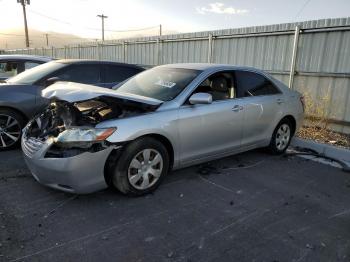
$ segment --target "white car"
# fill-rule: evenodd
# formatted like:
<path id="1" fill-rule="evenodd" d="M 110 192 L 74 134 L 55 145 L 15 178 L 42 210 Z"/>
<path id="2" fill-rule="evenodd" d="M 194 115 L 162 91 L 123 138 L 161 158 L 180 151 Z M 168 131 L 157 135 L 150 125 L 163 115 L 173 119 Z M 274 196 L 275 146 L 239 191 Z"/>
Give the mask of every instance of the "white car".
<path id="1" fill-rule="evenodd" d="M 90 193 L 111 186 L 126 194 L 139 195 L 151 192 L 158 186 L 165 175 L 172 169 L 176 169 L 204 162 L 260 147 L 268 147 L 272 153 L 281 154 L 286 150 L 293 136 L 300 125 L 304 114 L 302 96 L 297 92 L 289 89 L 284 84 L 258 69 L 226 65 L 204 64 L 175 64 L 156 67 L 141 73 L 110 90 L 97 87 L 73 83 L 57 83 L 44 90 L 42 95 L 52 101 L 50 106 L 40 115 L 32 120 L 25 128 L 22 139 L 22 147 L 28 167 L 37 181 L 50 187 L 73 193 Z"/>

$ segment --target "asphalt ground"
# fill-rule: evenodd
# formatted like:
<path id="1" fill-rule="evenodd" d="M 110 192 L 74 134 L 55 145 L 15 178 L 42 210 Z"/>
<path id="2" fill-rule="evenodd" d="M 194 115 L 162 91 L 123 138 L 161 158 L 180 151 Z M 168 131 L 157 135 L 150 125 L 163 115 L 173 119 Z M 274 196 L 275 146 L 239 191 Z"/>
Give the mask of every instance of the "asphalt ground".
<path id="1" fill-rule="evenodd" d="M 340 261 L 350 261 L 350 175 L 334 167 L 297 157 L 272 156 L 260 150 L 248 152 L 209 163 L 172 172 L 164 180 L 162 185 L 153 194 L 136 198 L 126 197 L 109 189 L 89 195 L 73 195 L 53 190 L 42 186 L 33 179 L 25 165 L 20 150 L 0 153 L 0 261 L 188 261 Z"/>

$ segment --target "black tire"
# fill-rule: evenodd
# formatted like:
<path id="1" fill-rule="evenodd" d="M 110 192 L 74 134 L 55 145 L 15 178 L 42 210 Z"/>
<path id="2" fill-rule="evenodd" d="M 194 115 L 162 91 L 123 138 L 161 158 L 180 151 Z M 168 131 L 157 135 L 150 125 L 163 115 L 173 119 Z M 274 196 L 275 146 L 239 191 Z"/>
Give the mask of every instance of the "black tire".
<path id="1" fill-rule="evenodd" d="M 282 119 L 276 127 L 273 133 L 270 143 L 268 147 L 269 152 L 275 155 L 279 155 L 284 153 L 287 149 L 290 143 L 293 136 L 294 131 L 291 122 L 287 119 Z M 284 128 L 282 127 L 288 127 L 289 133 L 288 140 L 284 139 L 283 141 L 283 145 L 281 144 L 279 145 L 279 137 L 281 137 L 280 130 Z"/>
<path id="2" fill-rule="evenodd" d="M 169 169 L 169 156 L 168 152 L 166 148 L 162 143 L 157 140 L 150 137 L 145 137 L 136 140 L 128 144 L 121 154 L 115 165 L 114 164 L 110 172 L 111 176 L 111 182 L 112 186 L 122 193 L 127 195 L 136 196 L 147 194 L 155 190 L 159 185 L 164 177 L 167 173 Z M 129 174 L 129 169 L 132 160 L 141 154 L 145 150 L 149 150 L 147 149 L 153 150 L 161 155 L 162 159 L 162 168 L 160 174 L 158 178 L 150 176 L 152 179 L 156 179 L 153 184 L 149 188 L 143 189 L 137 188 L 130 183 Z M 141 181 L 143 181 L 143 177 L 141 177 Z"/>
<path id="3" fill-rule="evenodd" d="M 9 109 L 1 109 L 0 107 L 0 151 L 9 150 L 19 147 L 21 139 L 22 131 L 25 125 L 25 120 L 22 115 L 13 110 Z M 10 119 L 10 123 L 7 122 L 7 119 Z M 15 142 L 14 137 L 18 138 Z M 9 133 L 12 137 L 12 138 L 8 136 Z M 16 122 L 13 121 L 15 120 Z"/>

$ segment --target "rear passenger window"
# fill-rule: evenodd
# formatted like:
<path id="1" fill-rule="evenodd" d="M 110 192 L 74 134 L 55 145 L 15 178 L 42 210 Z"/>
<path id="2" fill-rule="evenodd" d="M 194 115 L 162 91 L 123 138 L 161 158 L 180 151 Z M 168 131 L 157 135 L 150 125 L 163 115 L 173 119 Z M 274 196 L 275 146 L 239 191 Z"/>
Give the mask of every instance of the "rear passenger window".
<path id="1" fill-rule="evenodd" d="M 76 83 L 93 84 L 100 83 L 100 66 L 95 64 L 79 64 L 75 65 L 70 66 L 65 70 L 61 73 L 57 75 L 56 76 L 65 81 L 78 82 Z"/>
<path id="2" fill-rule="evenodd" d="M 115 66 L 107 65 L 105 71 L 105 83 L 116 83 L 121 82 L 135 75 L 141 71 L 140 69 L 129 67 L 119 66 Z"/>
<path id="3" fill-rule="evenodd" d="M 24 69 L 27 70 L 37 66 L 43 63 L 34 62 L 30 61 L 26 61 L 24 64 Z"/>
<path id="4" fill-rule="evenodd" d="M 271 81 L 267 79 L 263 76 L 259 74 L 253 72 L 245 71 L 235 71 L 235 77 L 237 92 L 237 97 L 259 96 L 266 95 L 272 95 L 280 93 L 280 92 Z"/>

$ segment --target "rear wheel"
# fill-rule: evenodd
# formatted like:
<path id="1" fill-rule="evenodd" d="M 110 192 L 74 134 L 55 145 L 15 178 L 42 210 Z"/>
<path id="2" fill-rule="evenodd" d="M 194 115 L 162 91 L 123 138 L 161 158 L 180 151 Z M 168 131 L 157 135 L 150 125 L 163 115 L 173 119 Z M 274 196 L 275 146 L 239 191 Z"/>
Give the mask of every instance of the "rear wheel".
<path id="1" fill-rule="evenodd" d="M 132 142 L 125 148 L 112 171 L 112 185 L 124 194 L 135 195 L 141 195 L 149 193 L 155 190 L 161 182 L 161 181 L 168 171 L 169 167 L 169 156 L 167 150 L 163 144 L 155 139 L 145 137 Z"/>
<path id="2" fill-rule="evenodd" d="M 25 121 L 21 115 L 14 111 L 9 109 L 0 109 L 0 151 L 12 149 L 18 146 L 19 146 L 23 127 L 24 127 L 25 123 Z"/>
<path id="3" fill-rule="evenodd" d="M 281 154 L 285 152 L 289 145 L 291 141 L 293 134 L 291 122 L 286 119 L 280 122 L 275 129 L 270 142 L 269 149 L 271 153 L 276 154 Z"/>

